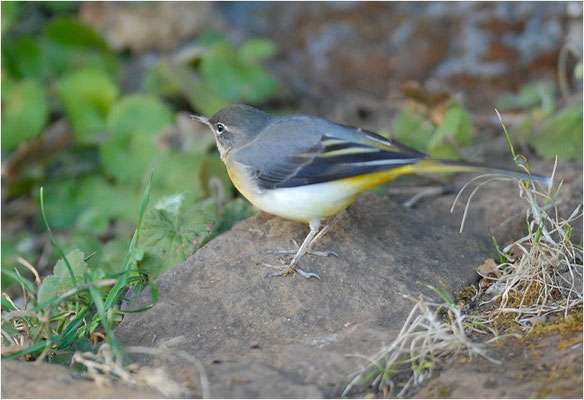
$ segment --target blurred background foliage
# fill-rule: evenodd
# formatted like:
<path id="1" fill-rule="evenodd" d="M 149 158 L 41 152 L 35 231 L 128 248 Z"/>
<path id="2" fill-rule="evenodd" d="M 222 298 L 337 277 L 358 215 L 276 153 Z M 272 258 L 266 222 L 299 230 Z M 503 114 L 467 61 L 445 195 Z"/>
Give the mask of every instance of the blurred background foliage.
<path id="1" fill-rule="evenodd" d="M 2 2 L 2 100 L 3 216 L 2 254 L 3 288 L 13 282 L 3 271 L 17 266 L 16 256 L 22 256 L 42 271 L 50 271 L 58 257 L 51 249 L 38 207 L 39 188 L 44 186 L 47 217 L 66 253 L 76 250 L 93 255 L 87 262 L 90 268 L 109 273 L 118 272 L 136 221 L 141 195 L 153 171 L 151 206 L 145 218 L 140 245 L 145 251 L 139 265 L 154 277 L 189 256 L 215 236 L 229 229 L 234 223 L 253 214 L 253 210 L 234 190 L 219 159 L 211 132 L 188 119 L 189 112 L 209 115 L 229 104 L 241 102 L 278 112 L 299 111 L 267 64 L 279 53 L 274 42 L 264 38 L 251 38 L 236 43 L 217 30 L 201 31 L 177 51 L 158 54 L 143 74 L 134 74 L 132 67 L 136 49 L 112 49 L 107 39 L 79 18 L 79 2 L 44 2 L 34 3 Z M 475 118 L 462 101 L 447 92 L 431 91 L 412 81 L 401 85 L 401 104 L 383 133 L 440 158 L 458 158 L 479 136 Z M 582 100 L 559 104 L 556 83 L 546 80 L 529 83 L 517 91 L 500 94 L 497 108 L 521 116 L 512 130 L 513 138 L 548 159 L 582 159 Z M 576 80 L 582 80 L 582 62 L 571 72 Z M 128 7 L 145 7 L 140 2 Z M 328 102 L 334 102 L 334 96 L 327 95 Z"/>
<path id="2" fill-rule="evenodd" d="M 216 152 L 212 134 L 188 119 L 188 113 L 176 111 L 190 109 L 208 115 L 229 104 L 237 102 L 256 104 L 271 98 L 277 93 L 277 81 L 262 65 L 262 60 L 273 55 L 275 45 L 264 39 L 250 40 L 237 47 L 218 32 L 202 34 L 180 61 L 161 58 L 145 75 L 137 90 L 129 94 L 123 89 L 124 67 L 131 55 L 112 51 L 99 33 L 76 18 L 76 3 L 28 3 L 2 2 L 2 153 L 5 165 L 3 195 L 16 209 L 8 220 L 3 214 L 2 257 L 3 271 L 16 265 L 16 256 L 41 261 L 45 268 L 56 263 L 56 254 L 50 254 L 38 204 L 39 187 L 44 186 L 48 221 L 58 233 L 58 241 L 67 253 L 77 248 L 86 254 L 96 253 L 89 261 L 91 267 L 116 273 L 122 263 L 138 212 L 140 198 L 150 174 L 154 173 L 152 196 L 154 206 L 146 216 L 142 240 L 146 250 L 142 265 L 154 276 L 188 257 L 201 245 L 253 212 L 245 201 L 237 199 Z M 3 288 L 12 283 L 10 277 L 3 275 Z"/>

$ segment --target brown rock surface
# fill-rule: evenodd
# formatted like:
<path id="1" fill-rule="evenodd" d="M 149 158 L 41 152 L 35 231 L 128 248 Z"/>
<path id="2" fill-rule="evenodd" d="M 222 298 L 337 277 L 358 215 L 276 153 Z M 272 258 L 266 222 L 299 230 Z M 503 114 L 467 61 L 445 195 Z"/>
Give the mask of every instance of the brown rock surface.
<path id="1" fill-rule="evenodd" d="M 263 214 L 239 223 L 230 231 L 215 239 L 182 264 L 159 277 L 161 299 L 149 312 L 128 315 L 116 331 L 122 344 L 150 346 L 181 336 L 183 340 L 179 348 L 201 360 L 208 374 L 213 397 L 323 397 L 339 396 L 362 360 L 346 356 L 354 353 L 370 355 L 389 342 L 401 326 L 413 304 L 403 294 L 415 297 L 425 291 L 424 284 L 460 289 L 477 279 L 475 269 L 493 250 L 487 238 L 471 234 L 460 235 L 450 226 L 429 223 L 418 211 L 406 209 L 387 199 L 370 194 L 363 196 L 344 213 L 342 218 L 314 249 L 336 251 L 340 257 L 321 258 L 309 255 L 301 261 L 301 268 L 320 274 L 321 280 L 289 276 L 281 278 L 266 278 L 267 269 L 259 264 L 264 261 L 275 262 L 275 256 L 266 254 L 271 249 L 293 247 L 293 240 L 300 242 L 308 230 L 303 225 Z M 147 303 L 149 295 L 145 294 L 137 303 Z"/>
<path id="2" fill-rule="evenodd" d="M 522 338 L 508 337 L 491 348 L 491 355 L 502 363 L 498 365 L 478 357 L 471 360 L 464 357 L 458 357 L 447 364 L 423 387 L 413 394 L 413 398 L 568 398 L 582 398 L 582 334 L 581 327 L 579 332 L 550 335 L 542 338 Z"/>
<path id="3" fill-rule="evenodd" d="M 145 388 L 135 388 L 119 382 L 106 386 L 98 386 L 92 381 L 74 375 L 70 369 L 60 365 L 44 363 L 37 364 L 32 362 L 8 361 L 2 361 L 2 381 L 1 398 L 8 398 L 159 398 L 161 393 Z"/>

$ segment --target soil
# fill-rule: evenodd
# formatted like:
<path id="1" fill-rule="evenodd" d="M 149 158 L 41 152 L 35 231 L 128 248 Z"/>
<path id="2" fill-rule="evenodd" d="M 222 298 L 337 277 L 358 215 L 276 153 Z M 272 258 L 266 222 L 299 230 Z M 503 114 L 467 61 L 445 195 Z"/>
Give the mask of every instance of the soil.
<path id="1" fill-rule="evenodd" d="M 490 355 L 501 363 L 498 365 L 481 358 L 457 357 L 444 366 L 426 385 L 414 394 L 414 398 L 583 398 L 582 384 L 582 309 L 576 311 L 569 317 L 577 321 L 572 327 L 564 322 L 562 318 L 555 318 L 561 322 L 550 322 L 536 326 L 532 334 L 525 337 L 507 337 L 496 343 Z"/>

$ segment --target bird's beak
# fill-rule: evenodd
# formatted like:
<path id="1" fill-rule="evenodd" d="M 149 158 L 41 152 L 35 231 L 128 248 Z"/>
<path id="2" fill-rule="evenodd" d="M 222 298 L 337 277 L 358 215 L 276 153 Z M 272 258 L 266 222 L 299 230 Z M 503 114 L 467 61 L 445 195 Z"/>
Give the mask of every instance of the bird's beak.
<path id="1" fill-rule="evenodd" d="M 192 120 L 196 120 L 205 124 L 210 127 L 211 127 L 211 125 L 207 117 L 195 115 L 190 115 L 190 117 Z"/>

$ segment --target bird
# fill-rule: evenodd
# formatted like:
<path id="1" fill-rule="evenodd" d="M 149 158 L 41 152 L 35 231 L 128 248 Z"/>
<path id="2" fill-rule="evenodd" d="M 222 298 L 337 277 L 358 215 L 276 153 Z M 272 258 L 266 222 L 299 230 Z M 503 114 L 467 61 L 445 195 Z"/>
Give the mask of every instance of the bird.
<path id="1" fill-rule="evenodd" d="M 268 276 L 281 276 L 295 272 L 306 278 L 320 278 L 316 273 L 304 271 L 298 267 L 298 261 L 307 253 L 322 255 L 336 254 L 332 252 L 311 252 L 312 245 L 329 230 L 333 223 L 324 224 L 346 208 L 362 193 L 405 174 L 428 172 L 488 171 L 515 178 L 550 184 L 550 178 L 490 166 L 472 162 L 435 159 L 427 154 L 368 130 L 335 123 L 326 119 L 304 114 L 274 115 L 245 104 L 234 104 L 220 110 L 210 117 L 191 115 L 191 119 L 201 122 L 208 126 L 213 132 L 220 156 L 226 167 L 230 179 L 239 192 L 258 209 L 283 218 L 308 223 L 310 230 L 297 251 L 274 251 L 294 254 L 291 261 Z"/>

